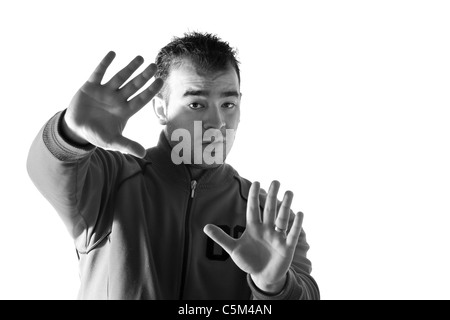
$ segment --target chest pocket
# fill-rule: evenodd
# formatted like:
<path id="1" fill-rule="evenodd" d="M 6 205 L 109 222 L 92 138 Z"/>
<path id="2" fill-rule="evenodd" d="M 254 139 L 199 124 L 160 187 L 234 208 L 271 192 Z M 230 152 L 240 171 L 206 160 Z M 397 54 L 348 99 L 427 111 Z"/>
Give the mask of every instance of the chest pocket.
<path id="1" fill-rule="evenodd" d="M 222 261 L 226 261 L 229 257 L 229 255 L 223 248 L 210 238 L 208 237 L 206 244 L 206 256 L 209 260 Z M 240 237 L 245 230 L 244 226 L 237 225 L 232 228 L 226 225 L 218 225 L 223 231 L 232 237 L 236 239 Z"/>

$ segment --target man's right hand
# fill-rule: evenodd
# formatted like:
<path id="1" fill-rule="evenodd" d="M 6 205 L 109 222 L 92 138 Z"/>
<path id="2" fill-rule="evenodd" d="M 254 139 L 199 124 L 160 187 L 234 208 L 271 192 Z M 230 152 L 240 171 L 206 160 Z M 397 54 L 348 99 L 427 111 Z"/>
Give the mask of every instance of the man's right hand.
<path id="1" fill-rule="evenodd" d="M 156 71 L 156 64 L 151 64 L 141 73 L 124 85 L 131 76 L 143 63 L 143 58 L 139 56 L 135 58 L 124 68 L 115 75 L 105 84 L 100 84 L 107 69 L 115 57 L 115 53 L 111 51 L 102 60 L 89 79 L 78 91 L 73 98 L 67 110 L 62 124 L 64 133 L 72 140 L 80 144 L 90 143 L 99 147 L 108 148 L 131 154 L 142 158 L 145 154 L 145 149 L 142 145 L 123 136 L 122 133 L 128 120 L 152 99 L 162 87 L 163 83 L 162 79 L 156 78 L 150 86 L 131 99 L 128 99 L 142 88 L 154 75 Z"/>

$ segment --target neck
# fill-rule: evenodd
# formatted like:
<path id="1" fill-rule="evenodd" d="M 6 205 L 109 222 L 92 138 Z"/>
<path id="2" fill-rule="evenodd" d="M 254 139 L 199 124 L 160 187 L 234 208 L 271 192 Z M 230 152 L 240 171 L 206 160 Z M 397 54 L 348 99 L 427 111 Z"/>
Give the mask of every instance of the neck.
<path id="1" fill-rule="evenodd" d="M 195 180 L 199 180 L 201 177 L 208 169 L 202 168 L 198 166 L 192 165 L 188 165 L 185 167 L 187 167 L 190 173 L 191 177 L 191 179 Z"/>

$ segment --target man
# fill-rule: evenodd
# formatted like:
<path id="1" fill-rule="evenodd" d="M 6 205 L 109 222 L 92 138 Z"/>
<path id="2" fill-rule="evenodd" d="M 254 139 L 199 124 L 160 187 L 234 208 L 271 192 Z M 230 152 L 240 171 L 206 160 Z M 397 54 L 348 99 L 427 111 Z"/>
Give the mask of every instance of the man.
<path id="1" fill-rule="evenodd" d="M 194 32 L 175 39 L 159 52 L 156 61 L 131 80 L 126 82 L 144 61 L 139 55 L 106 83 L 101 83 L 105 73 L 115 56 L 113 52 L 108 53 L 88 80 L 75 95 L 67 109 L 57 113 L 42 129 L 32 144 L 27 163 L 28 173 L 37 187 L 56 209 L 74 240 L 79 259 L 81 284 L 78 298 L 83 299 L 319 299 L 319 290 L 311 274 L 311 264 L 306 255 L 309 248 L 302 227 L 302 213 L 294 214 L 290 209 L 293 193 L 288 191 L 281 202 L 276 199 L 280 184 L 274 180 L 266 194 L 260 187 L 258 182 L 250 183 L 224 162 L 233 142 L 240 115 L 240 72 L 234 50 L 216 36 Z M 164 127 L 157 146 L 146 151 L 140 144 L 122 136 L 127 120 L 150 101 L 160 122 Z M 154 75 L 155 79 L 147 89 L 138 92 Z"/>

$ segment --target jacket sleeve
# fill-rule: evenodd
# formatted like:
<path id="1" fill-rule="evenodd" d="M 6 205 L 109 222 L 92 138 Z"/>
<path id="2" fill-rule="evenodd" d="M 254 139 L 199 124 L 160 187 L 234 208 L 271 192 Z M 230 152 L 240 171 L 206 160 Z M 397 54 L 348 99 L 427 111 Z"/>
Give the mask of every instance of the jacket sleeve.
<path id="1" fill-rule="evenodd" d="M 247 281 L 252 293 L 251 299 L 256 300 L 320 300 L 320 294 L 318 286 L 315 280 L 311 275 L 312 267 L 311 262 L 307 257 L 307 253 L 310 248 L 306 240 L 306 235 L 304 229 L 302 228 L 294 254 L 293 260 L 287 274 L 287 279 L 284 287 L 280 293 L 276 294 L 269 294 L 259 289 L 252 281 L 250 275 L 247 275 Z M 267 193 L 261 189 L 262 193 L 260 197 L 260 205 L 264 208 Z M 291 226 L 296 215 L 291 211 L 289 226 Z M 279 206 L 282 204 L 279 201 Z"/>
<path id="2" fill-rule="evenodd" d="M 81 253 L 87 252 L 97 243 L 109 234 L 112 218 L 108 216 L 108 207 L 112 205 L 117 177 L 122 163 L 121 154 L 97 148 L 90 144 L 86 146 L 78 146 L 70 142 L 62 136 L 60 124 L 65 112 L 61 111 L 51 118 L 40 131 L 30 147 L 27 160 L 27 170 L 30 177 L 37 188 L 56 210 L 75 242 L 77 250 Z"/>

